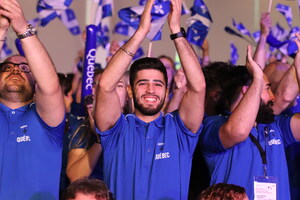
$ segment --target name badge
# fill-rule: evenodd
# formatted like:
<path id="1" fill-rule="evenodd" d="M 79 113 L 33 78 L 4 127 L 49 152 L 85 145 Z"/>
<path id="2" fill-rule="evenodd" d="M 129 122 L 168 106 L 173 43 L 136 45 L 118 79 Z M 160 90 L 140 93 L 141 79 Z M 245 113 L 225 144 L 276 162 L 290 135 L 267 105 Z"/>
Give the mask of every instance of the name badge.
<path id="1" fill-rule="evenodd" d="M 276 200 L 277 198 L 278 181 L 277 177 L 265 176 L 255 176 L 254 179 L 254 200 Z"/>

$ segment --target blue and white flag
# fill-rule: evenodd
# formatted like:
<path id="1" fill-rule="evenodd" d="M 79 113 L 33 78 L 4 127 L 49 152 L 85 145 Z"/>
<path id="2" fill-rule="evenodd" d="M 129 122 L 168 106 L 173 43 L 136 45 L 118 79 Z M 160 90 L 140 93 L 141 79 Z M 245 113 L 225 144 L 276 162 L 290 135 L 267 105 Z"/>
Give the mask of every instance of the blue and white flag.
<path id="1" fill-rule="evenodd" d="M 2 50 L 0 55 L 0 59 L 2 60 L 6 58 L 12 54 L 13 52 L 12 51 L 8 46 L 6 42 L 6 40 L 3 45 Z"/>
<path id="2" fill-rule="evenodd" d="M 285 29 L 281 26 L 280 25 L 278 22 L 275 27 L 274 25 L 271 29 L 271 32 L 269 33 L 273 34 L 271 35 L 277 39 L 277 40 L 282 41 L 287 39 L 289 35 L 289 31 Z"/>
<path id="3" fill-rule="evenodd" d="M 171 2 L 167 1 L 166 2 L 156 3 L 154 4 L 152 9 L 151 12 L 152 17 L 151 24 L 151 29 L 147 36 L 147 38 L 151 40 L 152 42 L 155 38 L 155 40 L 159 40 L 162 39 L 156 35 L 160 34 L 162 28 L 166 21 L 170 8 L 170 3 Z M 132 7 L 121 9 L 118 14 L 120 19 L 125 22 L 136 30 L 138 28 L 140 21 L 141 15 L 144 9 L 144 6 L 135 6 L 137 7 Z"/>
<path id="4" fill-rule="evenodd" d="M 36 28 L 37 27 L 39 26 L 40 20 L 39 18 L 34 18 L 30 20 L 28 20 L 28 23 L 32 25 L 32 26 Z"/>
<path id="5" fill-rule="evenodd" d="M 291 26 L 292 28 L 292 11 L 290 7 L 291 6 L 289 6 L 282 4 L 278 3 L 276 7 L 277 12 L 278 11 L 285 16 L 287 22 L 290 28 Z"/>
<path id="6" fill-rule="evenodd" d="M 231 54 L 231 58 L 230 61 L 232 65 L 236 65 L 239 58 L 238 50 L 236 46 L 235 46 L 233 42 L 231 42 L 230 45 Z"/>
<path id="7" fill-rule="evenodd" d="M 252 35 L 255 42 L 258 43 L 260 38 L 261 32 L 262 31 L 257 31 L 252 34 Z"/>
<path id="8" fill-rule="evenodd" d="M 182 13 L 180 14 L 185 15 L 190 13 L 190 12 L 184 0 L 182 2 Z M 139 3 L 139 5 L 144 6 L 146 4 L 147 0 L 140 0 Z M 169 1 L 171 0 L 156 0 L 155 4 L 156 3 L 160 3 L 164 2 Z"/>
<path id="9" fill-rule="evenodd" d="M 250 37 L 251 39 L 251 34 L 249 30 L 241 23 L 236 23 L 234 19 L 232 19 L 232 23 L 235 28 L 242 34 Z"/>
<path id="10" fill-rule="evenodd" d="M 60 19 L 67 28 L 68 28 L 72 35 L 79 35 L 81 32 L 78 21 L 77 20 L 76 16 L 73 10 L 68 8 L 69 9 L 64 10 L 59 17 Z"/>
<path id="11" fill-rule="evenodd" d="M 119 34 L 131 37 L 135 32 L 135 29 L 127 24 L 127 23 L 123 21 L 119 21 L 121 22 L 117 23 L 114 29 L 114 32 Z"/>
<path id="12" fill-rule="evenodd" d="M 39 0 L 37 6 L 37 10 L 39 17 L 41 21 L 41 26 L 45 26 L 51 21 L 62 14 L 62 12 L 68 8 L 71 5 L 72 1 L 73 0 Z"/>
<path id="13" fill-rule="evenodd" d="M 104 25 L 103 26 L 101 22 L 97 27 L 97 46 L 101 46 L 100 45 L 104 48 L 106 48 L 106 47 L 109 42 L 109 30 L 108 26 Z"/>
<path id="14" fill-rule="evenodd" d="M 112 16 L 113 8 L 113 0 L 99 0 L 98 6 L 96 12 L 94 24 L 97 26 L 101 23 L 103 19 L 107 17 L 111 17 Z"/>
<path id="15" fill-rule="evenodd" d="M 191 9 L 192 13 L 191 17 L 187 20 L 188 29 L 187 30 L 187 39 L 189 42 L 198 46 L 201 46 L 204 40 L 208 33 L 210 25 L 211 25 L 212 21 L 212 19 L 209 12 L 207 7 L 202 0 L 195 0 L 194 3 L 193 7 Z"/>

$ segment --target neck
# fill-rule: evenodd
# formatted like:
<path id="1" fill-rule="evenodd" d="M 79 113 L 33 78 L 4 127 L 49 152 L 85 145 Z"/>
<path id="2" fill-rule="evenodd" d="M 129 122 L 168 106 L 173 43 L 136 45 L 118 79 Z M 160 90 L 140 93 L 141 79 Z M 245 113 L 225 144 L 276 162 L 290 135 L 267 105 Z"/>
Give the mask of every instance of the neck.
<path id="1" fill-rule="evenodd" d="M 26 105 L 32 102 L 32 100 L 24 102 L 13 102 L 5 100 L 2 98 L 0 98 L 0 103 L 1 103 L 8 107 L 12 109 L 16 109 Z"/>
<path id="2" fill-rule="evenodd" d="M 160 116 L 160 112 L 157 113 L 157 114 L 149 116 L 147 115 L 142 114 L 142 113 L 137 110 L 135 110 L 135 114 L 138 118 L 147 123 L 151 122 L 152 121 L 153 121 Z"/>

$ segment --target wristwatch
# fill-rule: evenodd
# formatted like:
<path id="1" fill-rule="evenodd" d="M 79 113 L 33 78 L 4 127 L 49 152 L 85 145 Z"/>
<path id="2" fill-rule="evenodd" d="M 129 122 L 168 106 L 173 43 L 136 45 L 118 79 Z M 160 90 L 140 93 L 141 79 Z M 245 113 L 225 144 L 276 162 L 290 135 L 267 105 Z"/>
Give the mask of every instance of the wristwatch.
<path id="1" fill-rule="evenodd" d="M 170 35 L 171 40 L 173 40 L 177 38 L 182 37 L 186 38 L 186 34 L 187 36 L 185 29 L 182 27 L 181 26 L 180 32 L 173 34 Z"/>
<path id="2" fill-rule="evenodd" d="M 23 33 L 16 36 L 20 39 L 23 39 L 27 37 L 32 36 L 36 34 L 36 29 L 30 24 L 29 23 L 25 32 L 26 33 Z"/>

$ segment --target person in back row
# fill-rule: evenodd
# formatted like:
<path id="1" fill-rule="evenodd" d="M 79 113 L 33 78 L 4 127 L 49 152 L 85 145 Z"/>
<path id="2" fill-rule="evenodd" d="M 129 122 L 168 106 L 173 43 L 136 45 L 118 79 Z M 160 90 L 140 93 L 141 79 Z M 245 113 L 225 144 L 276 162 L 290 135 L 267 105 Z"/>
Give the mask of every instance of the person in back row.
<path id="1" fill-rule="evenodd" d="M 228 75 L 223 84 L 223 90 L 228 107 L 229 114 L 225 115 L 218 115 L 207 117 L 203 123 L 203 130 L 199 139 L 199 145 L 204 156 L 210 172 L 211 178 L 211 184 L 220 183 L 220 182 L 238 185 L 245 188 L 249 199 L 254 199 L 263 196 L 269 199 L 280 199 L 278 200 L 290 199 L 288 175 L 286 160 L 284 149 L 286 146 L 300 140 L 300 113 L 286 116 L 274 116 L 272 107 L 275 97 L 270 87 L 270 83 L 260 67 L 252 58 L 251 47 L 248 47 L 247 59 L 246 66 L 237 66 L 228 71 Z M 300 72 L 300 54 L 298 51 L 293 66 L 296 70 L 299 88 Z M 297 35 L 296 42 L 299 49 L 300 46 L 300 35 Z"/>
<path id="2" fill-rule="evenodd" d="M 118 200 L 127 199 L 179 199 L 186 200 L 188 196 L 188 188 L 192 157 L 198 138 L 204 111 L 205 81 L 196 55 L 180 27 L 182 0 L 171 0 L 170 4 L 171 8 L 168 19 L 169 27 L 172 34 L 171 38 L 174 42 L 187 78 L 187 90 L 177 111 L 162 116 L 161 112 L 167 93 L 167 76 L 166 69 L 160 60 L 156 58 L 143 58 L 136 61 L 130 66 L 130 86 L 128 90 L 129 97 L 134 99 L 135 114 L 123 115 L 119 99 L 116 90 L 116 85 L 125 72 L 135 53 L 150 30 L 151 18 L 150 12 L 155 0 L 148 0 L 144 9 L 138 29 L 125 45 L 121 47 L 111 59 L 100 80 L 96 102 L 95 119 L 103 148 L 104 168 L 104 181 Z"/>
<path id="3" fill-rule="evenodd" d="M 4 36 L 10 25 L 20 40 L 26 57 L 15 55 L 7 58 L 4 62 L 0 64 L 0 125 L 1 129 L 0 140 L 0 199 L 48 199 L 58 199 L 61 162 L 62 141 L 65 121 L 65 109 L 62 92 L 54 65 L 47 52 L 35 34 L 35 30 L 27 22 L 24 16 L 20 4 L 15 0 L 4 0 L 0 2 L 0 35 Z M 35 94 L 35 101 L 32 100 Z"/>

